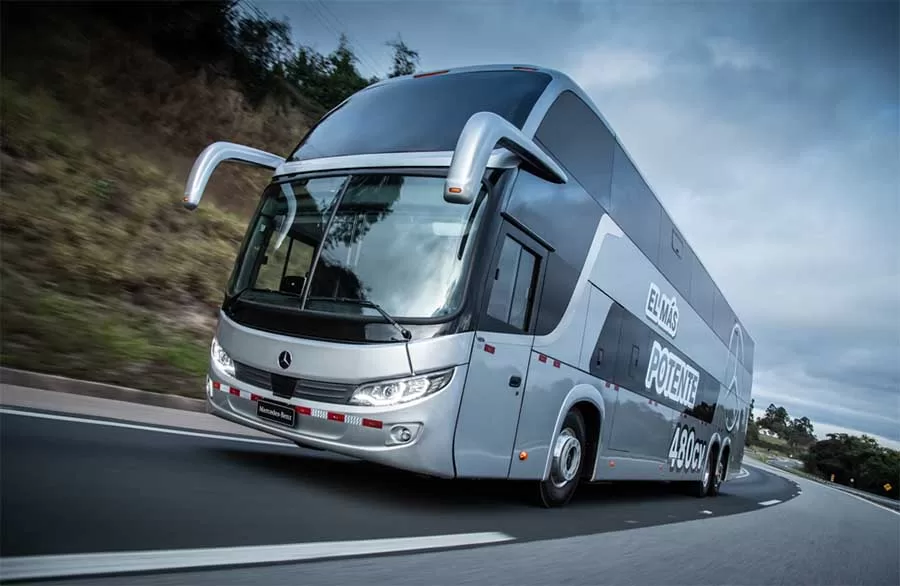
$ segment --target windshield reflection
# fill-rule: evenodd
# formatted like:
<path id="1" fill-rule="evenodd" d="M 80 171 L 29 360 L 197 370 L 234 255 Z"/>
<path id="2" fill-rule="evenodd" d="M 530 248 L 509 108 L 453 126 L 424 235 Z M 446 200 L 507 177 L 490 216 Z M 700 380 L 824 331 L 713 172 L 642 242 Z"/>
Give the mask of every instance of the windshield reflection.
<path id="1" fill-rule="evenodd" d="M 346 303 L 347 299 L 372 302 L 394 317 L 435 318 L 454 314 L 461 304 L 463 291 L 461 285 L 472 248 L 464 243 L 478 227 L 484 193 L 471 205 L 449 204 L 442 199 L 442 177 L 407 176 L 388 173 L 302 180 L 268 187 L 248 237 L 248 242 L 231 288 L 233 293 L 246 290 L 265 294 L 266 302 L 300 308 L 297 297 L 303 294 L 306 309 L 352 315 L 380 315 L 378 310 L 356 303 Z"/>

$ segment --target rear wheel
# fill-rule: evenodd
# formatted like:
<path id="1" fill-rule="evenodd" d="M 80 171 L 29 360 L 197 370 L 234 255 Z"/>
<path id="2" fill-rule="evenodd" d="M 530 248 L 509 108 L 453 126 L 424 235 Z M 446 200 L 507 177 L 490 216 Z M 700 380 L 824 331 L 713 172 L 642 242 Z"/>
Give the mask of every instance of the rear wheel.
<path id="1" fill-rule="evenodd" d="M 709 451 L 707 461 L 704 466 L 700 480 L 690 481 L 689 490 L 692 495 L 699 498 L 703 498 L 710 494 L 713 485 L 717 467 L 718 459 L 718 447 L 714 446 Z"/>
<path id="2" fill-rule="evenodd" d="M 721 456 L 723 457 L 716 458 L 715 469 L 714 467 L 715 472 L 712 476 L 708 490 L 708 496 L 718 496 L 722 482 L 724 481 L 726 470 L 728 454 L 727 447 Z"/>
<path id="3" fill-rule="evenodd" d="M 573 409 L 568 412 L 556 437 L 551 446 L 551 464 L 548 478 L 538 483 L 538 503 L 547 508 L 563 506 L 569 502 L 577 489 L 582 472 L 586 441 L 586 432 L 584 420 L 579 410 Z"/>

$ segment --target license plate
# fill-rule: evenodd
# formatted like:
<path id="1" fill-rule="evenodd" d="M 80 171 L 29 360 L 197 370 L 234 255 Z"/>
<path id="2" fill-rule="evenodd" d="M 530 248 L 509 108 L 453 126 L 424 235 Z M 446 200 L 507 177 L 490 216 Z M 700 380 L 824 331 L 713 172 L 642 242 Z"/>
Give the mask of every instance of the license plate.
<path id="1" fill-rule="evenodd" d="M 295 412 L 292 406 L 261 400 L 257 400 L 257 414 L 260 418 L 290 427 L 294 427 L 295 417 Z"/>

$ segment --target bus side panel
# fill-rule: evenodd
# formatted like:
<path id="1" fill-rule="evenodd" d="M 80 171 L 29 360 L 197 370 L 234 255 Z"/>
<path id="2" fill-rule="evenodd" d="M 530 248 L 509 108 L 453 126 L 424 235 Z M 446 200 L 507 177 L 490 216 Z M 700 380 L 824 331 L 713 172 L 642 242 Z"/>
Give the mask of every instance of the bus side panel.
<path id="1" fill-rule="evenodd" d="M 580 385 L 587 391 L 579 395 L 599 396 L 598 402 L 611 407 L 615 402 L 615 394 L 611 387 L 606 389 L 600 380 L 570 365 L 550 359 L 542 360 L 540 352 L 532 352 L 528 383 L 526 387 L 515 445 L 509 473 L 509 479 L 530 480 L 542 479 L 547 465 L 550 446 L 554 436 L 556 423 L 567 396 Z M 586 461 L 584 465 L 589 472 L 594 463 Z M 522 452 L 528 453 L 524 461 L 517 456 Z"/>
<path id="2" fill-rule="evenodd" d="M 524 389 L 528 386 L 529 358 L 533 337 L 525 335 L 480 331 L 475 333 L 475 339 L 458 415 L 453 447 L 457 476 L 465 478 L 504 478 L 508 475 Z M 513 378 L 518 378 L 519 386 L 512 385 Z"/>
<path id="3" fill-rule="evenodd" d="M 677 347 L 680 353 L 688 356 L 705 370 L 721 380 L 725 373 L 728 349 L 691 306 L 628 237 L 605 239 L 599 251 L 597 261 L 593 264 L 590 281 L 661 337 Z M 667 298 L 675 298 L 679 316 L 674 339 L 647 316 L 645 311 L 652 282 Z"/>
<path id="4" fill-rule="evenodd" d="M 536 343 L 530 360 L 529 377 L 525 390 L 516 438 L 513 460 L 510 467 L 510 478 L 523 479 L 542 479 L 555 430 L 555 426 L 568 394 L 578 383 L 593 386 L 601 392 L 601 400 L 606 407 L 614 405 L 614 395 L 609 388 L 604 397 L 599 380 L 587 374 L 586 362 L 591 359 L 581 351 L 582 342 L 587 332 L 599 331 L 596 324 L 604 324 L 612 301 L 583 280 L 581 288 L 573 292 L 568 318 L 560 323 L 551 342 L 542 347 Z M 576 345 L 572 351 L 561 356 L 555 353 L 550 354 L 548 350 L 564 348 L 563 341 Z M 526 460 L 519 459 L 517 455 L 523 451 L 529 453 Z M 565 356 L 574 356 L 575 364 L 569 364 L 566 360 Z M 610 417 L 612 411 L 607 411 L 606 418 Z"/>

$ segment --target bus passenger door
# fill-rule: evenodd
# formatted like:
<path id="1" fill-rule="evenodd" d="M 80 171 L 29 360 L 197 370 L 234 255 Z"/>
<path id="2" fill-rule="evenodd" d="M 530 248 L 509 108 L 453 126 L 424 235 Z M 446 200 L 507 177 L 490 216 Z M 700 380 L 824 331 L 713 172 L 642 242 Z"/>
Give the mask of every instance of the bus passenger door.
<path id="1" fill-rule="evenodd" d="M 533 343 L 537 309 L 541 292 L 547 250 L 511 224 L 505 224 L 494 252 L 484 297 L 487 301 L 481 310 L 455 434 L 454 451 L 456 470 L 459 476 L 485 478 L 504 478 L 508 477 Z"/>

